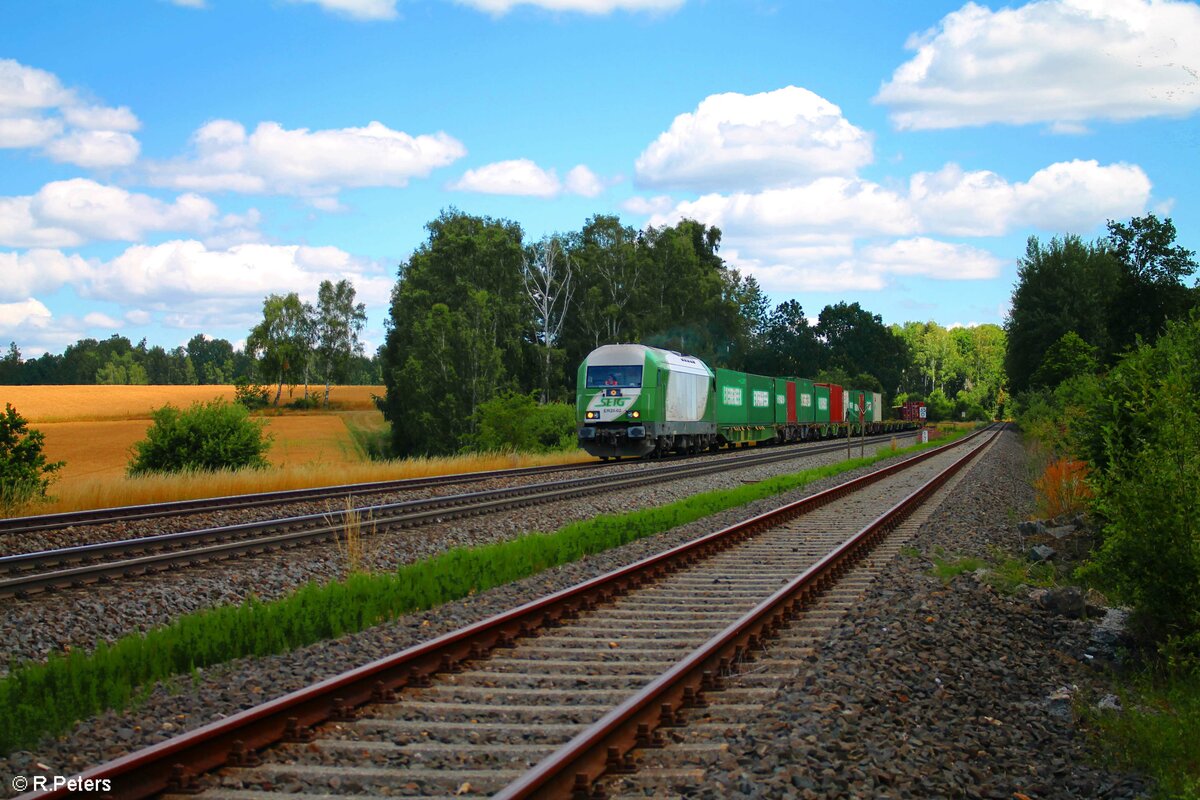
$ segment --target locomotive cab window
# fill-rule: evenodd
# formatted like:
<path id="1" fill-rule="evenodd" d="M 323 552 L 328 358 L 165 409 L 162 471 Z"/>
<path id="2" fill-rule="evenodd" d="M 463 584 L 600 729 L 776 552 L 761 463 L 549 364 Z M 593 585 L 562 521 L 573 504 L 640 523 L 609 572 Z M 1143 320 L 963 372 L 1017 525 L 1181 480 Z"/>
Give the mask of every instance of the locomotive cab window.
<path id="1" fill-rule="evenodd" d="M 643 368 L 640 364 L 628 366 L 589 366 L 587 370 L 586 381 L 587 388 L 604 388 L 608 387 L 631 388 L 641 388 Z"/>

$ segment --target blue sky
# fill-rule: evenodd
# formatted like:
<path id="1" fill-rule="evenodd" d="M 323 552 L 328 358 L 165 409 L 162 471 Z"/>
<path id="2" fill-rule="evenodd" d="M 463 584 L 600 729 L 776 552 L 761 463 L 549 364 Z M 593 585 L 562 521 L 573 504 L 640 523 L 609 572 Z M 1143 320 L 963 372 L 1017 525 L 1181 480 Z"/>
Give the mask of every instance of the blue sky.
<path id="1" fill-rule="evenodd" d="M 27 357 L 116 332 L 173 348 L 199 332 L 243 341 L 267 293 L 294 291 L 311 300 L 321 279 L 351 278 L 369 307 L 368 344 L 380 343 L 396 267 L 425 237 L 424 225 L 448 207 L 518 221 L 529 239 L 580 228 L 595 213 L 616 214 L 637 228 L 693 218 L 721 227 L 726 261 L 758 278 L 774 302 L 796 298 L 813 317 L 829 302 L 857 301 L 889 322 L 932 319 L 944 324 L 1001 323 L 1027 236 L 1101 235 L 1105 221 L 1151 212 L 1173 217 L 1183 245 L 1199 250 L 1200 5 L 1146 0 L 1040 0 L 1022 5 L 742 0 L 110 0 L 104 3 L 41 0 L 0 5 L 0 344 L 15 340 Z"/>

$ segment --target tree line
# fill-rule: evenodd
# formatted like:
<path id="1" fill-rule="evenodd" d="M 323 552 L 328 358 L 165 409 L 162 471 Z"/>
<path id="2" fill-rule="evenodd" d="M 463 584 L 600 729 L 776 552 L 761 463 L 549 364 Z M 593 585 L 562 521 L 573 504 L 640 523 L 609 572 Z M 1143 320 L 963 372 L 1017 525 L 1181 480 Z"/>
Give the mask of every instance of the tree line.
<path id="1" fill-rule="evenodd" d="M 165 385 L 270 384 L 276 388 L 274 402 L 278 404 L 284 385 L 305 385 L 305 398 L 310 379 L 325 383 L 325 403 L 331 383 L 376 385 L 381 382 L 379 358 L 365 356 L 359 337 L 365 321 L 365 306 L 355 302 L 355 289 L 349 280 L 321 282 L 316 305 L 302 302 L 297 293 L 267 296 L 263 303 L 263 318 L 248 334 L 246 348 L 237 348 L 228 340 L 197 333 L 184 346 L 168 349 L 158 345 L 148 346 L 145 338 L 136 344 L 118 333 L 102 340 L 87 337 L 67 346 L 62 354 L 46 353 L 34 359 L 24 359 L 17 344 L 13 342 L 0 360 L 0 385 L 144 384 Z"/>
<path id="2" fill-rule="evenodd" d="M 1124 222 L 1109 221 L 1106 235 L 1090 243 L 1075 235 L 1056 237 L 1044 243 L 1032 236 L 1019 266 L 1007 328 L 1009 342 L 1005 365 L 1014 393 L 1054 388 L 1070 375 L 1107 368 L 1140 343 L 1151 344 L 1162 334 L 1169 320 L 1186 318 L 1188 311 L 1200 302 L 1200 283 L 1188 288 L 1185 280 L 1198 269 L 1193 253 L 1175 243 L 1177 232 L 1172 220 L 1149 215 Z"/>
<path id="3" fill-rule="evenodd" d="M 386 396 L 380 406 L 392 426 L 392 448 L 397 455 L 453 453 L 477 441 L 481 406 L 510 393 L 536 396 L 540 401 L 573 401 L 575 368 L 591 350 L 606 343 L 637 342 L 693 354 L 710 365 L 767 374 L 812 377 L 883 392 L 889 404 L 900 394 L 914 398 L 941 397 L 941 413 L 992 414 L 1003 399 L 1004 332 L 996 325 L 951 332 L 934 323 L 890 326 L 855 302 L 827 305 L 812 324 L 799 301 L 787 301 L 772 309 L 757 280 L 729 266 L 720 255 L 721 230 L 692 220 L 640 231 L 609 215 L 592 216 L 581 229 L 528 242 L 518 223 L 448 210 L 427 225 L 428 237 L 398 269 L 381 357 Z"/>

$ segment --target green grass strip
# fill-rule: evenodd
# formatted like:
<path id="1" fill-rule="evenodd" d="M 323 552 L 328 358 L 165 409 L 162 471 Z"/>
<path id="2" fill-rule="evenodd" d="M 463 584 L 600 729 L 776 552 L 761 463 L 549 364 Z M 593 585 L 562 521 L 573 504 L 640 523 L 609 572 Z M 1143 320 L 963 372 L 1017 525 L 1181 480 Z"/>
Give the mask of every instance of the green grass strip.
<path id="1" fill-rule="evenodd" d="M 125 710 L 137 697 L 137 687 L 242 657 L 275 654 L 359 631 L 405 614 L 426 609 L 529 576 L 548 568 L 560 565 L 733 508 L 901 454 L 944 444 L 963 430 L 936 441 L 764 480 L 758 483 L 695 495 L 667 505 L 575 522 L 549 534 L 533 533 L 491 545 L 457 548 L 384 574 L 356 574 L 336 583 L 307 584 L 281 599 L 265 602 L 252 598 L 237 606 L 225 606 L 188 614 L 165 626 L 100 645 L 93 651 L 52 654 L 45 664 L 15 665 L 0 683 L 0 752 L 32 747 L 43 734 L 61 735 L 79 720 L 108 709 Z"/>

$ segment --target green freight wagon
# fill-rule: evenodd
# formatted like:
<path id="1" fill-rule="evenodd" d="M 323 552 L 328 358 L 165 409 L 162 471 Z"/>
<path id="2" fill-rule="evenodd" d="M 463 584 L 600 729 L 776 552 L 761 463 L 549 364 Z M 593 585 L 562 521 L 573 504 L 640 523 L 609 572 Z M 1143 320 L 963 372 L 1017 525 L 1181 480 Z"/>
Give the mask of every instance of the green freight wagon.
<path id="1" fill-rule="evenodd" d="M 755 375 L 719 368 L 716 371 L 716 393 L 718 438 L 724 443 L 734 445 L 768 441 L 775 438 L 774 378 Z"/>
<path id="2" fill-rule="evenodd" d="M 830 402 L 828 385 L 818 385 L 814 383 L 813 387 L 814 391 L 815 411 L 814 421 L 821 439 L 830 435 L 831 431 L 830 420 Z"/>
<path id="3" fill-rule="evenodd" d="M 713 373 L 701 360 L 675 352 L 634 344 L 604 345 L 592 351 L 580 366 L 577 377 L 577 432 L 579 447 L 601 459 L 642 456 L 669 452 L 695 452 L 717 445 L 715 389 Z"/>
<path id="4" fill-rule="evenodd" d="M 797 421 L 801 429 L 801 438 L 807 439 L 820 437 L 819 429 L 816 425 L 816 398 L 813 381 L 805 378 L 792 378 L 796 386 L 796 411 Z"/>

